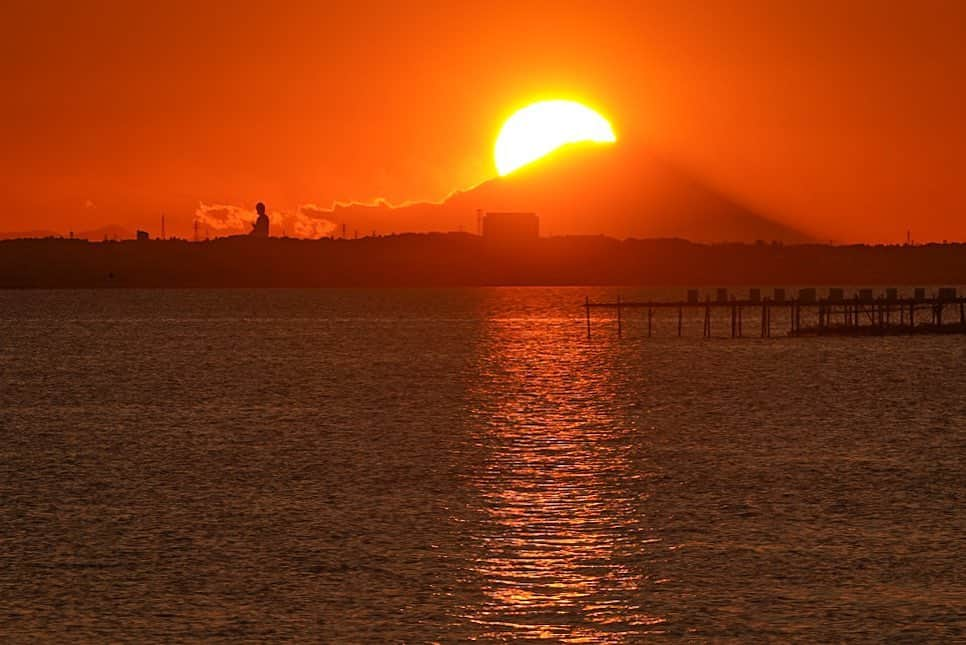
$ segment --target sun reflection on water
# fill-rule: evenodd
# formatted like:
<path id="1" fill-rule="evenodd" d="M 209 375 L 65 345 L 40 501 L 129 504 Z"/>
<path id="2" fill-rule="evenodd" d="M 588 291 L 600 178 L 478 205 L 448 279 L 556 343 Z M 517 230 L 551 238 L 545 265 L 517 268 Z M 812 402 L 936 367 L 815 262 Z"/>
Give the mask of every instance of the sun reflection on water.
<path id="1" fill-rule="evenodd" d="M 479 424 L 475 447 L 485 455 L 483 468 L 467 475 L 478 505 L 478 527 L 472 532 L 478 553 L 473 568 L 482 590 L 478 606 L 467 607 L 466 618 L 483 627 L 482 638 L 554 639 L 572 643 L 622 642 L 646 632 L 660 631 L 663 620 L 629 599 L 641 599 L 648 588 L 660 583 L 647 577 L 647 546 L 660 540 L 641 523 L 642 481 L 649 473 L 636 471 L 629 456 L 635 448 L 627 425 L 621 421 L 614 391 L 606 377 L 605 351 L 576 342 L 547 348 L 545 338 L 517 326 L 493 324 L 481 356 L 479 390 L 473 398 L 480 403 L 473 412 Z"/>

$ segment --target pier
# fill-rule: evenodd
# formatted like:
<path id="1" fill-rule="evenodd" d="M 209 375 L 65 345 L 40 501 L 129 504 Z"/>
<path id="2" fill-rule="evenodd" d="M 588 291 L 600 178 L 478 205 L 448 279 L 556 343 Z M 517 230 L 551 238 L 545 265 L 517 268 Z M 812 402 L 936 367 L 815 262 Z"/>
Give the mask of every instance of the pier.
<path id="1" fill-rule="evenodd" d="M 728 325 L 731 339 L 752 336 L 767 338 L 780 329 L 774 317 L 783 321 L 787 337 L 937 334 L 966 334 L 966 297 L 960 297 L 955 288 L 941 288 L 929 295 L 924 288 L 916 288 L 911 297 L 899 297 L 898 289 L 890 288 L 877 295 L 871 289 L 860 289 L 847 298 L 844 289 L 832 288 L 825 297 L 819 298 L 816 288 L 799 289 L 796 297 L 786 298 L 786 289 L 776 288 L 771 297 L 761 297 L 761 289 L 750 289 L 745 297 L 739 299 L 724 289 L 717 289 L 713 299 L 708 293 L 701 300 L 698 289 L 689 289 L 685 301 L 644 301 L 622 300 L 621 296 L 610 302 L 592 302 L 587 296 L 584 303 L 587 337 L 592 336 L 592 312 L 596 310 L 614 310 L 618 338 L 623 336 L 630 311 L 645 311 L 646 337 L 654 334 L 656 315 L 661 311 L 665 320 L 669 311 L 676 322 L 677 336 L 683 336 L 685 319 L 693 320 L 696 314 L 703 320 L 702 335 L 706 338 L 712 337 L 715 323 Z M 750 334 L 745 333 L 750 324 Z"/>

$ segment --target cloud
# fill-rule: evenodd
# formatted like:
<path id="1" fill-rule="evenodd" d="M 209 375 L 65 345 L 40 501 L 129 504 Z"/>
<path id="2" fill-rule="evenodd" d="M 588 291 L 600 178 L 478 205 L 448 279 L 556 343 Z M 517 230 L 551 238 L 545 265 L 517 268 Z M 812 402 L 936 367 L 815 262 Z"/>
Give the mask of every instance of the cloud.
<path id="1" fill-rule="evenodd" d="M 281 213 L 281 222 L 286 234 L 292 237 L 311 238 L 318 238 L 332 233 L 336 228 L 336 224 L 329 219 L 331 211 L 313 204 L 300 205 L 294 214 Z"/>
<path id="2" fill-rule="evenodd" d="M 244 234 L 250 231 L 257 216 L 254 212 L 233 205 L 211 204 L 200 202 L 195 212 L 195 218 L 199 225 L 206 227 L 217 233 L 226 234 Z"/>
<path id="3" fill-rule="evenodd" d="M 332 211 L 313 204 L 306 204 L 298 207 L 295 212 L 273 211 L 268 213 L 270 220 L 270 235 L 275 236 L 283 236 L 313 239 L 328 235 L 336 229 L 336 225 L 331 219 Z M 247 234 L 258 216 L 254 211 L 233 205 L 215 204 L 208 204 L 201 202 L 195 212 L 195 218 L 201 227 L 206 227 L 216 234 L 225 235 Z"/>

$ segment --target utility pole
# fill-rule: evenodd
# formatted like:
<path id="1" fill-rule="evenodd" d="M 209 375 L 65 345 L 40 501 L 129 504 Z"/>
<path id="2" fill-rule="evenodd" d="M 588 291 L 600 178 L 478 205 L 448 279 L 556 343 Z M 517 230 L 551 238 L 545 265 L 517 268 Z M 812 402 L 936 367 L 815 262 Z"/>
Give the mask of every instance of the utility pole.
<path id="1" fill-rule="evenodd" d="M 165 222 L 165 216 L 163 212 L 161 215 L 161 239 L 164 240 L 166 239 Z"/>

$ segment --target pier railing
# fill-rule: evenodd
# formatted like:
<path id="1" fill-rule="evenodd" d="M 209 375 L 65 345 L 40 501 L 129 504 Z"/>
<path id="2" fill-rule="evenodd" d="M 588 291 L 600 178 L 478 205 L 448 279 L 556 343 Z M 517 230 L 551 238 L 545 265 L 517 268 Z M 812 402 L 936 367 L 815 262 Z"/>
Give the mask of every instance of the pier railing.
<path id="1" fill-rule="evenodd" d="M 715 312 L 723 309 L 730 313 L 730 337 L 743 338 L 745 325 L 751 317 L 760 327 L 758 334 L 762 338 L 772 337 L 774 311 L 787 312 L 787 336 L 937 334 L 966 333 L 966 297 L 959 297 L 954 288 L 944 288 L 929 298 L 919 288 L 915 297 L 899 297 L 892 288 L 887 295 L 871 298 L 867 289 L 851 298 L 840 297 L 816 298 L 814 289 L 802 289 L 798 297 L 790 299 L 720 297 L 723 290 L 719 290 L 719 298 L 699 300 L 692 289 L 688 299 L 681 301 L 624 301 L 619 294 L 613 302 L 593 302 L 587 297 L 583 306 L 585 310 L 587 337 L 592 333 L 592 311 L 602 309 L 616 311 L 617 336 L 624 336 L 625 314 L 628 310 L 646 310 L 646 337 L 654 335 L 655 312 L 671 310 L 676 314 L 677 336 L 683 336 L 685 312 L 703 313 L 703 337 L 711 337 Z"/>

